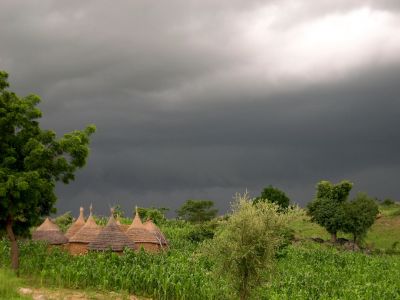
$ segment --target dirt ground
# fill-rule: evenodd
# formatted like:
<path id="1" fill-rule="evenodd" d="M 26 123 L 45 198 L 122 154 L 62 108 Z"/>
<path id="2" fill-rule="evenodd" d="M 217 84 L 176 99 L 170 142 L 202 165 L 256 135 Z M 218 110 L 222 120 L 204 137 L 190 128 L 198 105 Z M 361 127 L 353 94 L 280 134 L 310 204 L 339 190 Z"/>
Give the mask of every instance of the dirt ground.
<path id="1" fill-rule="evenodd" d="M 32 297 L 33 300 L 109 300 L 152 300 L 148 298 L 138 297 L 133 295 L 123 294 L 112 292 L 83 291 L 78 290 L 66 289 L 62 289 L 39 288 L 35 288 L 27 287 L 25 288 L 19 288 L 19 294 L 27 296 Z"/>

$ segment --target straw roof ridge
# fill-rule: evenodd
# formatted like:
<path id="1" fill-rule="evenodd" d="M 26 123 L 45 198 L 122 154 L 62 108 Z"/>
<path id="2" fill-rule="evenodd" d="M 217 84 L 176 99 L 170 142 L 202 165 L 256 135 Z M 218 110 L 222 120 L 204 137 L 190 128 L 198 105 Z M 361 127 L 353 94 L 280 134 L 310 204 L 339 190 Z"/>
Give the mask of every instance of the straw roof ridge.
<path id="1" fill-rule="evenodd" d="M 88 249 L 91 250 L 104 251 L 110 249 L 113 251 L 123 251 L 124 248 L 129 248 L 133 250 L 136 249 L 136 245 L 122 230 L 117 224 L 112 214 L 111 215 L 107 224 L 101 231 L 93 241 L 88 245 Z"/>
<path id="2" fill-rule="evenodd" d="M 126 232 L 127 236 L 132 239 L 135 243 L 150 243 L 159 244 L 159 240 L 157 238 L 155 234 L 143 228 L 130 227 Z"/>
<path id="3" fill-rule="evenodd" d="M 135 215 L 133 219 L 132 223 L 128 229 L 128 230 L 132 228 L 144 228 L 143 225 L 143 224 L 139 215 L 137 206 L 136 205 L 135 211 Z"/>
<path id="4" fill-rule="evenodd" d="M 162 244 L 167 245 L 168 243 L 168 242 L 164 235 L 161 231 L 156 224 L 155 225 L 151 219 L 148 219 L 143 225 L 144 228 L 153 233 L 156 237 L 159 243 Z"/>
<path id="5" fill-rule="evenodd" d="M 70 242 L 85 243 L 89 243 L 93 241 L 100 232 L 102 228 L 98 225 L 97 225 L 92 215 L 92 207 L 90 213 L 90 214 L 88 219 L 82 228 L 74 235 L 69 239 Z"/>
<path id="6" fill-rule="evenodd" d="M 61 231 L 59 227 L 48 218 L 46 218 L 44 222 L 33 232 L 32 237 L 33 240 L 40 240 L 47 241 L 49 244 L 54 245 L 64 244 L 68 242 L 68 240 Z"/>
<path id="7" fill-rule="evenodd" d="M 84 210 L 83 207 L 80 207 L 80 214 L 76 221 L 71 225 L 65 234 L 66 238 L 70 238 L 76 234 L 85 224 L 84 214 Z"/>

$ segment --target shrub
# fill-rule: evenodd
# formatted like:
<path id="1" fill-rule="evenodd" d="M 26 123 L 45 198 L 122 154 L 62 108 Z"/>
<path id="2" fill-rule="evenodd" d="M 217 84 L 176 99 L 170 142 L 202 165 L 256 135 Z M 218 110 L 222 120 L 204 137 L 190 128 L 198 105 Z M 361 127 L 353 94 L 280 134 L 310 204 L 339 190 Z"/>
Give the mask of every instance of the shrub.
<path id="1" fill-rule="evenodd" d="M 241 299 L 247 299 L 250 295 L 251 290 L 260 282 L 262 272 L 266 270 L 272 271 L 274 264 L 276 252 L 282 244 L 283 240 L 282 231 L 286 224 L 286 215 L 278 214 L 278 206 L 268 202 L 263 202 L 253 203 L 246 192 L 244 195 L 236 194 L 236 201 L 233 205 L 233 211 L 229 219 L 217 231 L 215 237 L 203 246 L 203 253 L 213 261 L 215 276 L 225 278 L 230 284 L 233 289 Z"/>

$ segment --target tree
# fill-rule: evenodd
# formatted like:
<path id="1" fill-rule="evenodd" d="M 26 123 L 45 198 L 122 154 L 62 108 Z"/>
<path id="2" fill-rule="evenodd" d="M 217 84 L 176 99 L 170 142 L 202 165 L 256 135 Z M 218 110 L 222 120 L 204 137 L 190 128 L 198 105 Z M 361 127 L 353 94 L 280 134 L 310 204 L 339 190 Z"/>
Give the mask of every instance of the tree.
<path id="1" fill-rule="evenodd" d="M 62 231 L 64 232 L 70 227 L 74 220 L 74 219 L 70 210 L 62 215 L 58 216 L 55 220 L 55 223 L 59 226 Z"/>
<path id="2" fill-rule="evenodd" d="M 236 291 L 241 299 L 248 299 L 252 288 L 258 284 L 262 275 L 266 271 L 273 271 L 276 252 L 284 240 L 283 234 L 288 219 L 288 215 L 278 213 L 278 205 L 267 202 L 252 203 L 247 193 L 243 195 L 237 194 L 236 201 L 233 205 L 233 211 L 226 223 L 219 226 L 213 239 L 203 245 L 203 251 L 214 263 L 216 276 L 224 276 Z"/>
<path id="3" fill-rule="evenodd" d="M 125 213 L 122 208 L 121 205 L 117 204 L 118 205 L 113 206 L 112 211 L 113 209 L 113 214 L 114 218 L 118 220 L 119 218 L 123 218 L 125 215 Z"/>
<path id="4" fill-rule="evenodd" d="M 205 200 L 187 200 L 181 207 L 181 208 L 177 210 L 178 217 L 191 222 L 198 223 L 208 221 L 212 219 L 216 216 L 218 211 L 217 209 L 213 209 L 214 203 L 213 201 Z"/>
<path id="5" fill-rule="evenodd" d="M 143 221 L 146 220 L 151 219 L 155 224 L 160 225 L 166 220 L 165 213 L 170 209 L 162 207 L 160 208 L 150 207 L 152 208 L 138 208 L 138 212 L 140 217 Z"/>
<path id="6" fill-rule="evenodd" d="M 311 217 L 311 221 L 320 225 L 326 229 L 331 235 L 332 242 L 336 242 L 337 236 L 337 232 L 342 229 L 344 214 L 344 205 L 353 185 L 351 182 L 345 180 L 335 185 L 328 181 L 321 181 L 316 185 L 317 193 L 316 198 L 308 204 L 308 213 Z"/>
<path id="7" fill-rule="evenodd" d="M 42 116 L 41 111 L 37 108 L 40 98 L 32 94 L 26 97 L 20 97 L 6 89 L 9 85 L 7 79 L 9 75 L 5 72 L 0 72 L 0 231 L 5 229 L 11 245 L 12 268 L 18 271 L 19 261 L 19 254 L 16 236 L 28 236 L 30 227 L 38 225 L 43 217 L 55 212 L 54 205 L 57 199 L 54 191 L 56 182 L 61 181 L 66 184 L 74 179 L 74 172 L 85 165 L 89 152 L 88 144 L 90 135 L 95 132 L 95 128 L 92 124 L 82 131 L 74 131 L 58 139 L 53 131 L 41 129 L 37 120 Z"/>
<path id="8" fill-rule="evenodd" d="M 269 187 L 263 188 L 265 189 L 261 192 L 261 196 L 255 198 L 254 203 L 257 203 L 261 201 L 268 201 L 272 203 L 274 203 L 278 205 L 280 209 L 280 211 L 284 211 L 287 210 L 288 206 L 289 206 L 290 200 L 283 191 L 279 190 L 279 189 L 274 187 L 271 185 L 267 186 Z"/>
<path id="9" fill-rule="evenodd" d="M 352 201 L 345 204 L 344 214 L 343 231 L 349 233 L 353 235 L 353 240 L 354 244 L 361 241 L 366 234 L 368 230 L 374 223 L 379 212 L 378 206 L 374 200 L 363 193 L 359 193 Z"/>

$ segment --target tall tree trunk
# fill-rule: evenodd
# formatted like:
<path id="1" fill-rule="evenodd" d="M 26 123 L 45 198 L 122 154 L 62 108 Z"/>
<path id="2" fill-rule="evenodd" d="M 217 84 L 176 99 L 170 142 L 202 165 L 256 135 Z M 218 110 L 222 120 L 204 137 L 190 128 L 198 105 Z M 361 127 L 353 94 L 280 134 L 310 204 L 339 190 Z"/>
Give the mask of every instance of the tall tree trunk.
<path id="1" fill-rule="evenodd" d="M 336 243 L 337 239 L 337 233 L 335 232 L 336 233 L 332 233 L 331 236 L 331 241 L 332 243 Z"/>
<path id="2" fill-rule="evenodd" d="M 6 231 L 11 244 L 11 265 L 13 270 L 19 275 L 19 251 L 17 241 L 14 234 L 12 227 L 13 223 L 12 217 L 10 215 L 7 219 L 6 227 Z"/>

